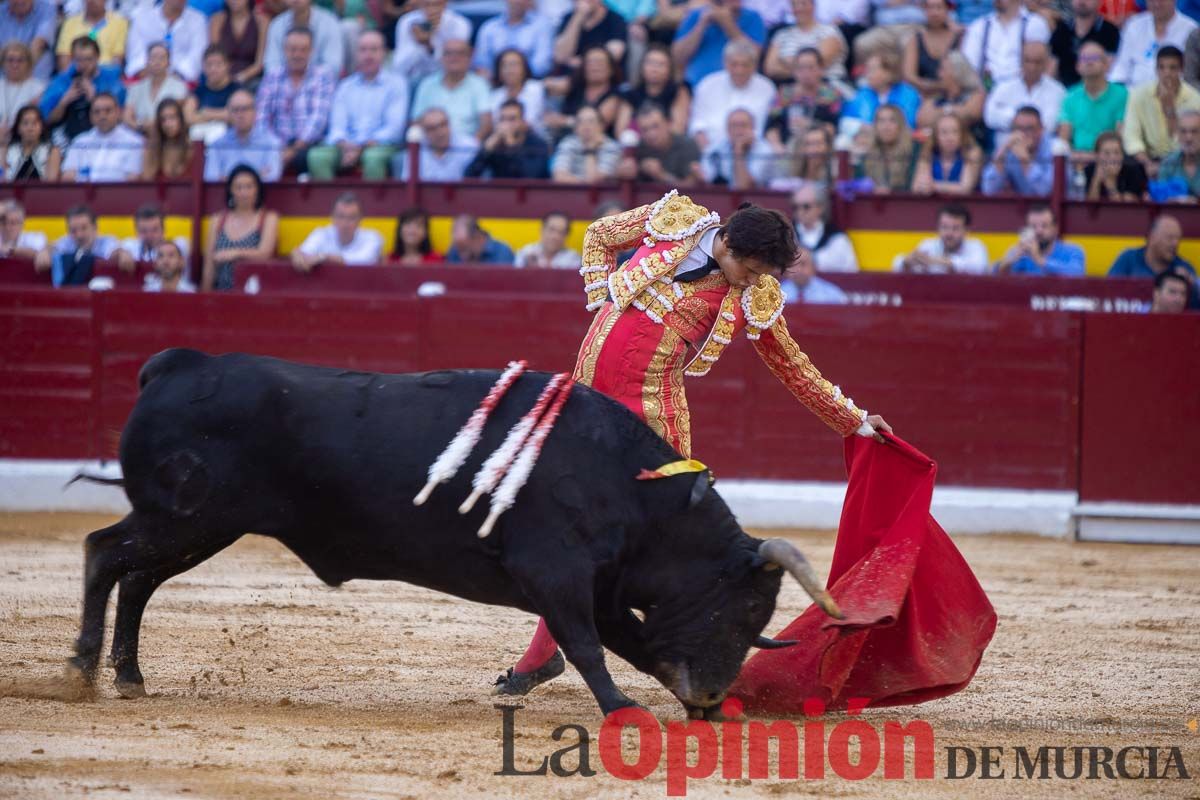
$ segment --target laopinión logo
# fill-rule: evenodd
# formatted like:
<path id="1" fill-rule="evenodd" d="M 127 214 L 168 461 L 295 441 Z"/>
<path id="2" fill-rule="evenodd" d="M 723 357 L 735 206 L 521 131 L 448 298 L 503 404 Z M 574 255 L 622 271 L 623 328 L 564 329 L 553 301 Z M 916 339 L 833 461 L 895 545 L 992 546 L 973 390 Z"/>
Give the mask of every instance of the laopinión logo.
<path id="1" fill-rule="evenodd" d="M 710 778 L 718 772 L 721 779 L 822 780 L 829 774 L 847 780 L 862 780 L 879 775 L 886 780 L 934 780 L 936 739 L 932 726 L 924 720 L 868 722 L 859 716 L 868 702 L 858 697 L 848 703 L 849 718 L 830 725 L 822 718 L 825 704 L 813 698 L 804 703 L 804 722 L 741 720 L 742 706 L 738 700 L 727 699 L 720 710 L 729 721 L 668 721 L 665 727 L 650 712 L 634 706 L 608 714 L 597 737 L 598 765 L 610 775 L 623 780 L 643 780 L 664 766 L 667 796 L 686 796 L 689 781 Z M 943 779 L 982 779 L 1191 779 L 1179 747 L 1133 746 L 1117 748 L 1094 746 L 945 747 Z M 502 765 L 495 775 L 517 777 L 595 777 L 592 733 L 582 724 L 561 724 L 550 733 L 550 739 L 563 745 L 543 756 L 536 767 L 521 770 L 516 763 L 516 714 L 525 706 L 497 704 L 502 720 Z M 778 758 L 775 776 L 770 770 L 772 742 Z M 635 734 L 628 748 L 622 746 L 629 727 Z M 912 749 L 911 763 L 905 761 L 909 741 Z"/>

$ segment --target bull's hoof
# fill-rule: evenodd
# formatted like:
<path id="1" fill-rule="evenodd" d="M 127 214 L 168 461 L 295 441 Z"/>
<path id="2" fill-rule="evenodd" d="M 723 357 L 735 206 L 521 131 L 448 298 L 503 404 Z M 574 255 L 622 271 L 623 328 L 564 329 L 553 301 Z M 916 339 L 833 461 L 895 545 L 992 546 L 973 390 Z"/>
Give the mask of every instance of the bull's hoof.
<path id="1" fill-rule="evenodd" d="M 509 668 L 504 675 L 498 677 L 492 691 L 492 695 L 517 696 L 524 696 L 535 687 L 552 679 L 562 674 L 565 669 L 565 660 L 560 649 L 545 664 L 533 671 L 528 673 L 515 672 L 513 668 Z"/>
<path id="2" fill-rule="evenodd" d="M 127 699 L 137 699 L 146 697 L 147 693 L 144 686 L 144 683 L 127 681 L 115 680 L 114 686 L 121 697 Z"/>

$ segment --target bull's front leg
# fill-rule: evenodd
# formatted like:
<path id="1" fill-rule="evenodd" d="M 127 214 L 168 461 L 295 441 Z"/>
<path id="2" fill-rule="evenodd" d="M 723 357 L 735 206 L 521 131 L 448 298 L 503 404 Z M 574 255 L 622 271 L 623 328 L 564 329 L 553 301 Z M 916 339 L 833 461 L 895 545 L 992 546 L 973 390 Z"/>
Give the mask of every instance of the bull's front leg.
<path id="1" fill-rule="evenodd" d="M 605 663 L 604 652 L 594 619 L 593 576 L 590 570 L 571 573 L 561 569 L 552 575 L 546 573 L 544 551 L 534 564 L 507 562 L 506 566 L 544 619 L 551 633 L 561 648 L 567 660 L 579 671 L 605 715 L 620 708 L 639 705 L 616 687 Z"/>

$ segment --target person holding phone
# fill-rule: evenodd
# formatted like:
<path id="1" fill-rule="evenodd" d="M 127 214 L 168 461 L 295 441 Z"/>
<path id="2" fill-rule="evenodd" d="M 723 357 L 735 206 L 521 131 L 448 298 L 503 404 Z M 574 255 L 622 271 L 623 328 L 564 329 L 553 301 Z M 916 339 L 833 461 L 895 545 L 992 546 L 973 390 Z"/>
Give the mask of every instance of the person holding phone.
<path id="1" fill-rule="evenodd" d="M 1026 215 L 1026 227 L 1020 232 L 1018 240 L 995 265 L 995 271 L 1002 274 L 1027 274 L 1083 277 L 1085 273 L 1085 258 L 1082 247 L 1059 240 L 1058 222 L 1054 211 L 1049 205 L 1039 204 L 1030 207 Z"/>
<path id="2" fill-rule="evenodd" d="M 417 0 L 415 10 L 408 12 L 397 21 L 395 29 L 395 45 L 392 61 L 393 70 L 404 75 L 413 86 L 422 78 L 435 72 L 440 68 L 440 61 L 445 42 L 453 40 L 470 40 L 472 28 L 471 23 L 459 13 L 447 8 L 447 0 Z"/>

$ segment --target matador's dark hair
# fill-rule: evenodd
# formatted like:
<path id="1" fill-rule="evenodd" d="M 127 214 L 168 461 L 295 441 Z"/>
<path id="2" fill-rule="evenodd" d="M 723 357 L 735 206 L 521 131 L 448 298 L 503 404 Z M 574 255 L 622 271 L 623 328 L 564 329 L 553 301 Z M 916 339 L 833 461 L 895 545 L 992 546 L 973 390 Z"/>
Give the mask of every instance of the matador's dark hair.
<path id="1" fill-rule="evenodd" d="M 732 254 L 739 258 L 753 258 L 782 272 L 792 265 L 796 257 L 798 248 L 795 231 L 791 222 L 785 215 L 776 210 L 763 208 L 749 203 L 743 203 L 725 223 L 721 230 L 726 245 Z"/>

